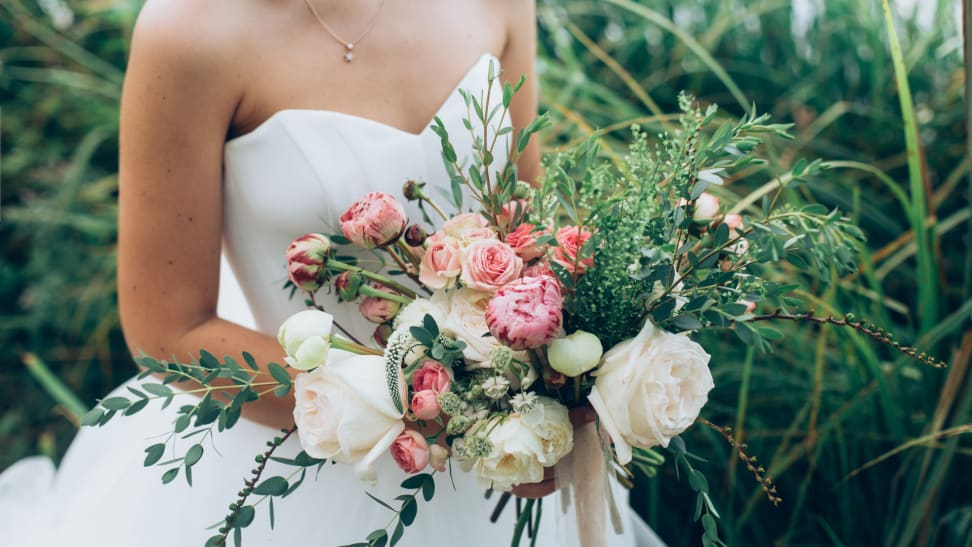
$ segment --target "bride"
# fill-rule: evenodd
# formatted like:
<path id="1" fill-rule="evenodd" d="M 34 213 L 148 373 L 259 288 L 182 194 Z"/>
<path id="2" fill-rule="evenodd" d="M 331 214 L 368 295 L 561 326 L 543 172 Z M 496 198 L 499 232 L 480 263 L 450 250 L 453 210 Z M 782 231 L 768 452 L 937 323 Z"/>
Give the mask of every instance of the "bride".
<path id="1" fill-rule="evenodd" d="M 204 348 L 216 355 L 237 356 L 245 349 L 261 363 L 282 360 L 281 350 L 273 335 L 284 318 L 301 307 L 281 289 L 286 278 L 284 252 L 289 242 L 306 231 L 338 233 L 336 218 L 352 201 L 369 190 L 398 194 L 405 179 L 425 180 L 431 186 L 448 184 L 437 137 L 428 128 L 435 115 L 442 119 L 458 150 L 471 150 L 472 141 L 461 120 L 468 115 L 458 89 L 484 92 L 491 63 L 512 81 L 525 74 L 527 82 L 512 103 L 512 124 L 523 128 L 536 114 L 534 0 L 207 0 L 148 0 L 135 29 L 121 111 L 118 297 L 124 332 L 131 351 L 185 359 Z M 244 421 L 213 440 L 195 470 L 191 489 L 182 478 L 162 486 L 159 467 L 142 467 L 142 449 L 170 431 L 174 410 L 152 409 L 79 433 L 56 476 L 49 498 L 19 512 L 18 522 L 3 526 L 18 538 L 8 545 L 156 547 L 204 545 L 254 463 L 253 458 L 280 427 L 293 424 L 293 400 L 269 397 L 251 405 Z M 264 506 L 242 537 L 247 544 L 338 545 L 363 541 L 367 533 L 386 524 L 390 514 L 364 493 L 391 500 L 397 494 L 401 473 L 387 456 L 378 466 L 379 485 L 367 489 L 346 466 L 328 466 L 276 506 L 274 531 Z M 501 546 L 511 538 L 513 510 L 509 507 L 495 525 L 488 520 L 496 500 L 485 500 L 472 476 L 456 470 L 453 478 L 439 477 L 436 498 L 424 505 L 401 545 Z M 608 539 L 611 546 L 660 545 L 638 518 L 625 511 L 625 533 Z M 354 310 L 325 296 L 323 303 L 354 336 L 368 340 L 372 331 Z M 550 509 L 540 525 L 538 545 L 555 546 L 567 540 L 557 529 L 567 518 Z M 533 143 L 519 162 L 519 178 L 532 181 L 539 175 L 539 151 Z M 515 489 L 520 497 L 557 496 L 551 480 Z"/>

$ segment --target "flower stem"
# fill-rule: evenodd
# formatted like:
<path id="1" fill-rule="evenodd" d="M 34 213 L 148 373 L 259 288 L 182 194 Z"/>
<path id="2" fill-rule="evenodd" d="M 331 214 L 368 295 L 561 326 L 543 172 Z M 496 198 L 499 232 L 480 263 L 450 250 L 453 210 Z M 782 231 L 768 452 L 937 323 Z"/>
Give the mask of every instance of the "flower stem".
<path id="1" fill-rule="evenodd" d="M 405 305 L 412 303 L 413 299 L 397 294 L 387 292 L 367 285 L 364 285 L 359 288 L 359 294 L 365 296 L 379 298 L 399 303 Z"/>
<path id="2" fill-rule="evenodd" d="M 328 263 L 328 268 L 334 271 L 350 271 L 358 273 L 370 280 L 376 282 L 396 291 L 407 297 L 415 299 L 417 295 L 413 290 L 386 276 L 369 271 L 362 268 L 331 259 Z"/>
<path id="3" fill-rule="evenodd" d="M 331 336 L 330 341 L 332 348 L 345 351 L 359 355 L 372 355 L 383 356 L 384 352 L 378 349 L 372 348 L 334 336 Z"/>

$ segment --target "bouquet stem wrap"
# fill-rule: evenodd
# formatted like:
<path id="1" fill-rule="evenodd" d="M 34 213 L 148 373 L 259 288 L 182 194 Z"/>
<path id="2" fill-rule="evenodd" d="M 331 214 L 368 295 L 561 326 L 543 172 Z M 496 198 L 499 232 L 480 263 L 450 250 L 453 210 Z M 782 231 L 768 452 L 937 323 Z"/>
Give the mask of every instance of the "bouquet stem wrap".
<path id="1" fill-rule="evenodd" d="M 612 491 L 609 476 L 612 471 L 606 444 L 600 435 L 596 424 L 592 422 L 575 429 L 573 451 L 556 465 L 556 484 L 561 493 L 562 509 L 558 513 L 558 526 L 559 544 L 568 547 L 607 547 L 607 521 L 610 517 L 613 532 L 617 534 L 624 533 L 620 513 Z M 568 513 L 572 504 L 574 508 L 575 518 L 571 519 Z"/>

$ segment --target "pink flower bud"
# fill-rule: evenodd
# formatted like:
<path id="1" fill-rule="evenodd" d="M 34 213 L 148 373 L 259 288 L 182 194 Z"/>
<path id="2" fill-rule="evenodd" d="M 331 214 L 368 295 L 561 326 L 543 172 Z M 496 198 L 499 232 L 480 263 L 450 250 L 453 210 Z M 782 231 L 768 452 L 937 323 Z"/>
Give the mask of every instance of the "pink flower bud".
<path id="1" fill-rule="evenodd" d="M 327 262 L 332 249 L 331 240 L 322 234 L 310 233 L 302 236 L 294 240 L 287 249 L 286 254 L 288 275 L 291 281 L 300 289 L 311 292 L 315 291 L 321 287 L 325 279 Z"/>
<path id="2" fill-rule="evenodd" d="M 446 471 L 446 463 L 449 456 L 447 449 L 437 444 L 430 445 L 430 460 L 429 465 L 437 471 L 442 472 Z"/>
<path id="3" fill-rule="evenodd" d="M 421 225 L 413 224 L 408 227 L 404 235 L 405 242 L 412 247 L 418 247 L 422 246 L 428 237 L 428 233 Z"/>
<path id="4" fill-rule="evenodd" d="M 719 212 L 720 204 L 718 198 L 711 194 L 704 192 L 696 199 L 693 214 L 693 220 L 705 223 L 717 217 Z"/>
<path id="5" fill-rule="evenodd" d="M 434 391 L 427 389 L 428 390 L 416 391 L 413 395 L 410 407 L 412 411 L 418 419 L 425 420 L 431 420 L 437 417 L 441 413 L 441 409 L 437 399 L 437 395 Z"/>
<path id="6" fill-rule="evenodd" d="M 487 305 L 486 316 L 487 325 L 491 334 L 501 342 L 516 350 L 537 348 L 551 341 L 561 330 L 563 301 L 559 282 L 553 277 L 530 277 L 517 280 L 500 289 Z"/>
<path id="7" fill-rule="evenodd" d="M 366 296 L 359 304 L 359 312 L 369 321 L 373 323 L 384 323 L 389 321 L 397 315 L 401 308 L 401 303 L 376 296 Z M 381 285 L 374 285 L 373 288 L 379 291 L 391 294 L 398 294 L 393 291 Z"/>
<path id="8" fill-rule="evenodd" d="M 379 192 L 370 192 L 361 199 L 353 203 L 339 218 L 343 234 L 354 244 L 367 249 L 381 248 L 394 243 L 400 238 L 407 224 L 407 218 L 403 207 L 393 196 Z"/>
<path id="9" fill-rule="evenodd" d="M 410 429 L 405 429 L 393 442 L 390 449 L 392 457 L 400 468 L 407 473 L 417 473 L 423 469 L 428 465 L 430 457 L 430 449 L 428 444 L 424 437 L 419 433 Z"/>
<path id="10" fill-rule="evenodd" d="M 389 323 L 385 322 L 377 326 L 371 338 L 382 348 L 386 347 L 391 335 L 394 331 L 393 326 Z"/>
<path id="11" fill-rule="evenodd" d="M 406 181 L 403 187 L 403 195 L 407 200 L 412 201 L 422 199 L 425 195 L 423 189 L 426 184 L 410 179 Z"/>

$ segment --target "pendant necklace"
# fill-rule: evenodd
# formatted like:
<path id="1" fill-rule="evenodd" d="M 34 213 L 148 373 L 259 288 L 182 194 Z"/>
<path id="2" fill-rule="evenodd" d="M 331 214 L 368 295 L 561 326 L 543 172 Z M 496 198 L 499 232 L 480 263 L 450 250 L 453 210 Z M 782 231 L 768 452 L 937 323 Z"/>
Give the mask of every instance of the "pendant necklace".
<path id="1" fill-rule="evenodd" d="M 377 10 L 366 28 L 357 39 L 350 41 L 345 40 L 336 34 L 322 18 L 310 0 L 305 0 L 306 4 L 314 16 L 327 33 L 340 44 L 345 48 L 344 59 L 347 63 L 351 63 L 354 59 L 354 55 L 353 50 L 356 44 L 366 37 L 375 25 L 379 15 L 385 3 L 385 0 L 381 0 Z"/>

